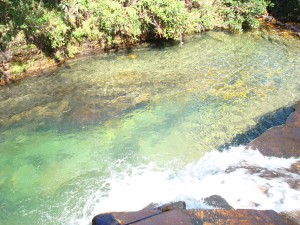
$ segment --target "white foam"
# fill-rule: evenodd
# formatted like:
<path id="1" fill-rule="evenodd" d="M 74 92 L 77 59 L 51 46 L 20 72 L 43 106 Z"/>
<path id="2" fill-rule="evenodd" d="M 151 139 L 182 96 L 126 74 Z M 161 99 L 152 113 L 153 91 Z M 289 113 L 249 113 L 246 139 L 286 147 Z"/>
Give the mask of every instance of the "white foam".
<path id="1" fill-rule="evenodd" d="M 211 208 L 204 204 L 202 199 L 211 195 L 219 195 L 226 199 L 234 208 L 262 209 L 272 209 L 279 212 L 300 209 L 300 190 L 292 189 L 287 182 L 288 178 L 295 180 L 300 180 L 299 175 L 287 171 L 291 164 L 298 160 L 293 158 L 287 159 L 271 157 L 265 157 L 257 151 L 245 150 L 244 147 L 235 147 L 227 151 L 221 152 L 216 151 L 208 153 L 202 158 L 198 162 L 194 162 L 181 169 L 158 168 L 156 164 L 143 165 L 136 167 L 124 166 L 123 172 L 117 172 L 112 169 L 110 178 L 101 182 L 98 190 L 88 199 L 84 210 L 87 217 L 76 220 L 76 224 L 88 224 L 93 216 L 102 212 L 115 211 L 130 211 L 139 210 L 152 202 L 161 204 L 166 202 L 182 200 L 186 201 L 188 208 Z M 254 173 L 247 169 L 249 167 L 259 168 L 263 171 L 268 170 L 274 172 L 284 174 L 284 176 L 278 176 L 274 178 L 269 178 L 265 176 L 259 176 L 263 172 L 257 171 Z M 104 185 L 109 187 L 107 191 L 103 192 Z"/>

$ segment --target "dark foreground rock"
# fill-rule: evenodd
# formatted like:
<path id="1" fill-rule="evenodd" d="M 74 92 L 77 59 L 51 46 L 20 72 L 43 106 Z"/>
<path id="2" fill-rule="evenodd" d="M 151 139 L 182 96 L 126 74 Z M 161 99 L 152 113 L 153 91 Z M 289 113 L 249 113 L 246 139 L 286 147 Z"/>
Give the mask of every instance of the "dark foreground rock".
<path id="1" fill-rule="evenodd" d="M 290 220 L 296 222 L 294 223 L 300 224 L 300 210 L 296 210 L 294 211 L 285 212 L 279 213 L 283 216 Z"/>
<path id="2" fill-rule="evenodd" d="M 215 224 L 222 225 L 285 225 L 296 225 L 297 223 L 285 217 L 280 215 L 274 211 L 270 210 L 259 211 L 257 210 L 247 210 L 243 209 L 235 210 L 224 210 L 220 209 L 212 210 L 195 210 L 175 209 L 163 212 L 157 209 L 155 210 L 146 210 L 148 209 L 134 212 L 117 212 L 101 214 L 93 218 L 93 225 L 128 225 L 130 224 L 141 225 L 209 225 Z"/>
<path id="3" fill-rule="evenodd" d="M 203 201 L 206 204 L 215 208 L 222 209 L 234 209 L 233 207 L 229 205 L 227 201 L 225 199 L 218 195 L 212 195 L 212 196 L 204 198 Z"/>
<path id="4" fill-rule="evenodd" d="M 271 156 L 288 158 L 291 157 L 300 157 L 300 101 L 295 105 L 295 110 L 287 119 L 285 125 L 274 127 L 270 129 L 254 140 L 248 145 L 248 148 L 257 149 L 265 156 Z"/>

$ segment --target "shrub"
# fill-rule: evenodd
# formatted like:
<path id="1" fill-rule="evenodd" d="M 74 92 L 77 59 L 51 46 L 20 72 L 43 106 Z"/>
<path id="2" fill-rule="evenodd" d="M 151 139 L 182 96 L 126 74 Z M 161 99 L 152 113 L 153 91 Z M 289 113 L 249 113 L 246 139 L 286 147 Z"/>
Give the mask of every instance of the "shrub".
<path id="1" fill-rule="evenodd" d="M 264 0 L 223 0 L 222 6 L 220 10 L 221 15 L 224 17 L 224 22 L 225 26 L 231 28 L 229 29 L 238 30 L 242 30 L 244 26 L 245 27 L 256 28 L 259 24 L 256 18 L 257 15 L 263 14 L 266 12 L 266 8 L 268 4 L 269 3 Z"/>
<path id="2" fill-rule="evenodd" d="M 196 31 L 200 31 L 199 20 L 199 15 L 196 11 L 188 12 L 187 8 L 185 8 L 184 1 L 176 0 L 171 1 L 165 0 L 142 0 L 136 5 L 139 11 L 143 22 L 142 27 L 143 32 L 148 32 L 156 34 L 160 37 L 168 39 L 181 39 L 183 34 L 187 33 L 191 33 Z"/>
<path id="3" fill-rule="evenodd" d="M 7 48 L 16 35 L 21 31 L 25 34 L 26 40 L 29 44 L 32 43 L 53 57 L 57 55 L 61 58 L 65 55 L 73 56 L 77 50 L 71 46 L 76 46 L 86 39 L 93 40 L 104 41 L 108 45 L 116 44 L 116 42 L 129 43 L 136 42 L 142 37 L 148 34 L 157 38 L 181 40 L 183 35 L 201 31 L 207 29 L 212 29 L 217 26 L 227 27 L 233 30 L 242 30 L 243 27 L 256 27 L 258 24 L 256 18 L 257 15 L 264 13 L 268 2 L 265 0 L 0 0 L 0 47 L 3 49 Z"/>
<path id="4" fill-rule="evenodd" d="M 139 16 L 137 9 L 133 6 L 123 7 L 122 2 L 114 1 L 102 1 L 98 6 L 96 11 L 94 11 L 94 15 L 97 16 L 99 29 L 105 34 L 106 40 L 109 45 L 114 43 L 114 38 L 117 36 L 121 37 L 121 39 L 127 42 L 132 42 L 137 41 L 137 39 L 141 34 L 141 24 Z"/>

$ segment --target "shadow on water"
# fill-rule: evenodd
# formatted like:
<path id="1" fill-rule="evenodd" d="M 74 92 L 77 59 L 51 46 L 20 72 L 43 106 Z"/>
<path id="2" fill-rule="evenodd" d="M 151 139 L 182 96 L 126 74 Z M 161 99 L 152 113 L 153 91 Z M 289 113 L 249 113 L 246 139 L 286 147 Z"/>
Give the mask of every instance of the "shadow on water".
<path id="1" fill-rule="evenodd" d="M 232 146 L 246 145 L 250 143 L 253 140 L 269 129 L 273 127 L 285 124 L 285 122 L 287 118 L 295 109 L 294 110 L 295 105 L 294 105 L 286 107 L 280 108 L 270 113 L 268 113 L 260 117 L 257 123 L 254 127 L 252 127 L 243 133 L 239 134 L 236 135 L 231 141 L 226 143 L 216 148 L 220 151 L 227 149 Z"/>

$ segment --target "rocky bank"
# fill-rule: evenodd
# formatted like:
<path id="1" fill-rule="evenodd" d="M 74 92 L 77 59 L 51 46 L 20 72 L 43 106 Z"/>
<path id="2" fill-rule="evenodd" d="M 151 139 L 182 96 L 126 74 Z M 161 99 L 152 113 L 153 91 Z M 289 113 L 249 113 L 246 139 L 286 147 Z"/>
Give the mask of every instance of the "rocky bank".
<path id="1" fill-rule="evenodd" d="M 221 225 L 265 225 L 297 225 L 298 223 L 293 219 L 285 215 L 281 215 L 272 210 L 266 210 L 226 209 L 222 209 L 202 210 L 200 209 L 186 210 L 184 202 L 177 202 L 154 208 L 146 208 L 139 211 L 131 212 L 114 212 L 101 214 L 93 218 L 92 225 L 127 225 L 131 224 L 140 225 L 210 225 L 216 224 Z M 218 195 L 218 200 L 221 202 L 227 202 Z M 214 204 L 215 207 L 219 205 Z"/>
<path id="2" fill-rule="evenodd" d="M 79 52 L 76 57 L 60 59 L 53 57 L 55 56 L 48 55 L 44 52 L 36 47 L 35 45 L 22 42 L 16 42 L 14 47 L 10 49 L 4 51 L 0 51 L 0 86 L 3 85 L 9 84 L 16 81 L 28 76 L 33 76 L 45 74 L 49 74 L 66 61 L 74 60 L 83 56 L 101 53 L 104 49 L 99 42 L 93 41 L 85 41 L 79 48 Z"/>
<path id="3" fill-rule="evenodd" d="M 248 146 L 248 148 L 257 149 L 265 156 L 271 156 L 288 158 L 291 157 L 300 157 L 300 102 L 299 100 L 295 107 L 295 111 L 288 117 L 285 124 L 281 126 L 277 126 L 270 129 L 251 142 Z"/>
<path id="4" fill-rule="evenodd" d="M 152 204 L 138 211 L 132 212 L 114 212 L 99 214 L 93 218 L 93 225 L 127 225 L 131 224 L 140 225 L 192 225 L 197 224 L 202 225 L 210 225 L 214 224 L 225 225 L 276 225 L 295 225 L 300 224 L 300 211 L 286 212 L 280 214 L 272 210 L 263 210 L 235 209 L 229 205 L 225 199 L 218 195 L 214 195 L 203 199 L 203 203 L 216 209 L 195 209 L 191 210 L 187 209 L 184 202 L 176 202 L 160 206 Z M 251 142 L 247 147 L 250 151 L 257 148 L 263 155 L 268 156 L 283 157 L 287 158 L 292 157 L 299 158 L 300 154 L 300 100 L 295 106 L 295 110 L 287 119 L 285 124 L 281 126 L 273 127 Z M 300 176 L 300 160 L 297 163 L 291 166 L 290 170 Z M 294 188 L 299 189 L 300 185 L 299 180 L 293 180 Z M 281 176 L 277 174 L 264 174 L 271 177 Z M 259 170 L 259 168 L 245 168 L 252 170 Z"/>
<path id="5" fill-rule="evenodd" d="M 100 41 L 89 41 L 87 40 L 77 47 L 79 52 L 70 57 L 57 58 L 53 55 L 50 55 L 44 52 L 35 45 L 16 40 L 14 43 L 13 47 L 0 52 L 0 86 L 3 85 L 9 84 L 28 76 L 33 76 L 50 73 L 66 61 L 75 60 L 83 56 L 102 53 L 109 51 L 117 51 L 121 49 L 130 48 L 135 46 L 129 46 L 122 44 L 120 40 L 116 38 L 116 45 L 104 48 Z M 291 24 L 282 22 L 277 20 L 272 16 L 263 16 L 260 20 L 261 24 L 260 28 L 270 33 L 273 32 L 285 37 L 295 37 L 298 39 L 300 36 L 300 30 L 299 23 L 295 23 Z M 145 41 L 146 39 L 141 42 L 146 45 L 149 45 Z"/>

